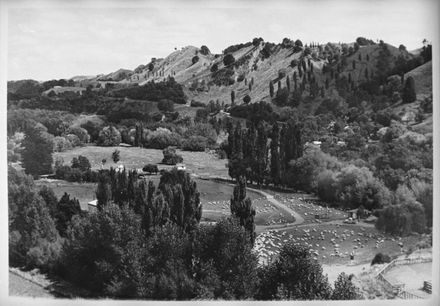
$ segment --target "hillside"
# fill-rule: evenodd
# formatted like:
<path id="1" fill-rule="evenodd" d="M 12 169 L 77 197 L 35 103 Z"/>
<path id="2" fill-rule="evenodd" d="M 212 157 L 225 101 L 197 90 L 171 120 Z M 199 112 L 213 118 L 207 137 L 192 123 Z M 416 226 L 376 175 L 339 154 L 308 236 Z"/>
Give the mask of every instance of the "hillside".
<path id="1" fill-rule="evenodd" d="M 414 77 L 417 94 L 428 95 L 428 96 L 432 94 L 432 61 L 430 61 L 412 70 L 405 74 L 405 79 L 410 76 Z"/>
<path id="2" fill-rule="evenodd" d="M 293 60 L 309 62 L 313 65 L 313 77 L 319 88 L 323 88 L 328 78 L 329 88 L 325 95 L 330 97 L 339 95 L 334 91 L 335 83 L 330 76 L 329 70 L 324 71 L 327 67 L 352 80 L 355 85 L 368 80 L 378 74 L 378 62 L 384 57 L 381 53 L 381 45 L 377 44 L 365 45 L 353 49 L 353 43 L 347 44 L 337 44 L 329 43 L 325 45 L 297 46 L 291 40 L 285 39 L 280 45 L 262 41 L 231 46 L 225 49 L 227 53 L 215 55 L 193 46 L 188 46 L 174 52 L 162 59 L 153 58 L 149 63 L 140 65 L 133 71 L 121 69 L 113 73 L 87 80 L 82 79 L 81 86 L 85 86 L 84 81 L 92 84 L 110 82 L 116 82 L 126 86 L 132 84 L 142 85 L 150 81 L 159 82 L 171 76 L 183 86 L 188 101 L 195 100 L 206 104 L 212 100 L 227 103 L 231 103 L 231 91 L 235 91 L 235 101 L 240 105 L 244 96 L 249 95 L 251 102 L 265 101 L 270 103 L 269 86 L 271 80 L 274 84 L 276 94 L 278 81 L 282 87 L 286 87 L 287 76 L 292 84 L 294 71 L 299 75 L 299 66 L 291 66 Z M 413 55 L 385 43 L 389 54 L 385 55 L 388 68 L 392 69 L 397 58 L 401 55 L 406 59 L 412 59 Z M 236 62 L 227 67 L 222 63 L 227 54 L 232 55 Z M 219 71 L 211 72 L 213 65 L 217 65 Z M 304 78 L 298 77 L 298 85 L 302 82 Z M 223 82 L 226 78 L 230 78 L 230 82 Z M 289 92 L 294 91 L 293 85 Z M 252 82 L 251 88 L 248 82 Z"/>
<path id="3" fill-rule="evenodd" d="M 318 108 L 325 112 L 326 106 L 321 102 L 329 100 L 351 107 L 358 107 L 361 100 L 372 101 L 367 95 L 387 95 L 389 101 L 384 103 L 397 108 L 395 112 L 401 116 L 399 97 L 393 99 L 392 95 L 401 91 L 403 85 L 402 80 L 411 75 L 415 80 L 415 86 L 419 101 L 428 97 L 432 91 L 432 62 L 422 64 L 423 60 L 402 48 L 397 48 L 384 42 L 376 43 L 367 40 L 351 43 L 304 44 L 298 40 L 294 41 L 286 38 L 279 44 L 266 42 L 261 38 L 255 38 L 253 41 L 229 46 L 223 50 L 222 54 L 212 54 L 206 46 L 197 47 L 189 46 L 174 51 L 164 58 L 152 58 L 149 63 L 141 64 L 133 70 L 123 69 L 93 77 L 79 76 L 70 79 L 68 83 L 54 80 L 41 83 L 31 80 L 8 82 L 8 92 L 15 94 L 18 90 L 22 97 L 32 97 L 42 93 L 69 91 L 77 87 L 79 92 L 90 86 L 99 95 L 103 94 L 112 97 L 127 98 L 155 101 L 153 97 L 170 98 L 167 94 L 149 96 L 149 91 L 168 86 L 166 82 L 171 77 L 178 83 L 174 90 L 181 91 L 179 101 L 171 99 L 176 103 L 189 105 L 192 100 L 206 105 L 211 101 L 227 104 L 231 104 L 231 95 L 235 96 L 234 104 L 239 105 L 244 103 L 243 98 L 248 97 L 251 103 L 264 101 L 272 104 L 276 110 L 284 106 L 297 107 L 299 111 L 315 115 Z M 367 103 L 362 110 L 367 116 L 374 112 L 371 103 Z M 159 85 L 149 89 L 142 85 L 152 82 Z M 270 93 L 270 83 L 273 84 L 272 97 Z M 108 84 L 112 85 L 101 93 L 99 91 L 106 88 Z M 415 111 L 420 104 L 410 108 Z M 137 90 L 142 86 L 145 93 Z"/>

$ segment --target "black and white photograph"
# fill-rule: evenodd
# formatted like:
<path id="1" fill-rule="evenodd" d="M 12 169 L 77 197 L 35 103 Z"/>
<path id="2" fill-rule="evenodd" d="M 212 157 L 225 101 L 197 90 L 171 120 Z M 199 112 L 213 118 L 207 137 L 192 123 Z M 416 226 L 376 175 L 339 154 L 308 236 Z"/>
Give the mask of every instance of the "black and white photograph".
<path id="1" fill-rule="evenodd" d="M 0 0 L 2 153 L 1 271 L 0 305 L 47 305 L 173 301 L 270 301 L 350 303 L 398 305 L 412 300 L 415 305 L 439 305 L 439 190 L 438 181 L 439 73 L 439 6 L 437 0 L 363 0 L 111 1 Z"/>

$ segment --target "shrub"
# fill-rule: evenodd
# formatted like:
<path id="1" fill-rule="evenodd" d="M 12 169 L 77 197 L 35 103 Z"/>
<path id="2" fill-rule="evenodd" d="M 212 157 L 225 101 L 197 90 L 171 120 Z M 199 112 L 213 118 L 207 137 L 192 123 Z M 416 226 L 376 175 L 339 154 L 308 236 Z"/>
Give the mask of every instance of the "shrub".
<path id="1" fill-rule="evenodd" d="M 212 83 L 218 86 L 226 85 L 225 86 L 231 85 L 235 82 L 233 78 L 234 72 L 233 68 L 228 67 L 226 67 L 222 69 L 215 72 L 211 75 L 212 79 Z"/>
<path id="2" fill-rule="evenodd" d="M 203 55 L 205 55 L 205 56 L 209 54 L 210 52 L 209 48 L 205 45 L 202 45 L 199 52 Z"/>
<path id="3" fill-rule="evenodd" d="M 262 41 L 264 41 L 261 37 L 259 38 L 254 38 L 252 41 L 252 45 L 255 46 L 259 46 Z"/>
<path id="4" fill-rule="evenodd" d="M 113 126 L 108 126 L 103 128 L 99 134 L 97 142 L 98 145 L 103 146 L 116 146 L 120 144 L 121 140 L 121 135 L 119 131 Z"/>
<path id="5" fill-rule="evenodd" d="M 205 104 L 202 102 L 193 100 L 190 102 L 190 106 L 193 107 L 205 107 Z"/>
<path id="6" fill-rule="evenodd" d="M 371 263 L 371 265 L 387 263 L 391 262 L 391 260 L 390 256 L 381 253 L 377 253 L 373 259 Z"/>
<path id="7" fill-rule="evenodd" d="M 64 137 L 60 136 L 56 136 L 53 140 L 53 151 L 56 152 L 62 152 L 73 149 L 72 148 L 72 145 L 69 140 L 68 140 Z"/>
<path id="8" fill-rule="evenodd" d="M 182 146 L 183 150 L 190 151 L 203 151 L 207 148 L 208 144 L 207 142 L 207 138 L 206 138 L 202 136 L 192 136 L 187 139 L 183 141 Z"/>
<path id="9" fill-rule="evenodd" d="M 286 75 L 286 69 L 282 68 L 284 69 L 280 69 L 278 72 L 278 78 L 281 79 L 285 77 Z"/>
<path id="10" fill-rule="evenodd" d="M 73 134 L 69 134 L 64 137 L 71 143 L 73 147 L 75 147 L 83 145 L 83 144 L 77 135 Z"/>
<path id="11" fill-rule="evenodd" d="M 91 169 L 91 165 L 88 159 L 85 157 L 81 155 L 79 155 L 78 158 L 74 157 L 71 162 L 72 166 L 70 167 L 75 168 L 77 168 L 82 171 L 86 171 Z"/>
<path id="12" fill-rule="evenodd" d="M 231 54 L 226 54 L 224 58 L 223 57 L 223 62 L 225 66 L 228 66 L 234 63 L 235 61 L 235 59 L 233 55 Z"/>
<path id="13" fill-rule="evenodd" d="M 173 112 L 174 110 L 174 102 L 170 100 L 163 99 L 159 101 L 157 106 L 160 111 L 165 112 Z"/>
<path id="14" fill-rule="evenodd" d="M 249 95 L 245 95 L 243 98 L 243 102 L 246 104 L 248 104 L 251 100 L 250 96 Z"/>
<path id="15" fill-rule="evenodd" d="M 374 209 L 378 209 L 391 204 L 392 198 L 390 191 L 376 178 L 375 178 L 370 170 L 364 167 L 361 168 L 351 165 L 342 169 L 337 178 L 338 180 L 338 187 L 339 191 L 338 198 L 339 202 L 348 208 L 357 208 L 362 205 L 367 209 L 371 210 Z"/>
<path id="16" fill-rule="evenodd" d="M 337 279 L 334 284 L 335 289 L 333 290 L 331 298 L 333 300 L 353 300 L 360 299 L 361 297 L 359 290 L 353 283 L 352 279 L 354 275 L 353 274 L 349 275 L 347 275 L 343 272 L 339 274 Z"/>
<path id="17" fill-rule="evenodd" d="M 192 58 L 192 63 L 193 65 L 197 63 L 199 61 L 199 57 L 197 55 Z"/>
<path id="18" fill-rule="evenodd" d="M 112 160 L 115 162 L 113 163 L 117 163 L 120 159 L 120 151 L 116 149 L 116 150 L 113 151 L 112 156 Z"/>
<path id="19" fill-rule="evenodd" d="M 175 149 L 171 147 L 169 147 L 163 150 L 163 158 L 162 163 L 169 165 L 175 165 L 178 163 L 184 162 L 182 156 L 177 154 Z"/>
<path id="20" fill-rule="evenodd" d="M 148 164 L 146 165 L 142 168 L 142 171 L 147 172 L 150 174 L 153 173 L 157 174 L 159 171 L 158 167 L 156 166 L 158 165 Z"/>
<path id="21" fill-rule="evenodd" d="M 146 147 L 158 149 L 162 149 L 166 148 L 170 146 L 180 146 L 181 140 L 181 135 L 180 135 L 169 130 L 165 128 L 159 128 L 154 131 L 147 134 L 145 145 Z"/>
<path id="22" fill-rule="evenodd" d="M 66 180 L 70 182 L 82 182 L 83 176 L 81 170 L 76 168 L 70 168 L 70 171 L 66 173 L 65 180 Z"/>
<path id="23" fill-rule="evenodd" d="M 210 71 L 214 73 L 214 72 L 218 71 L 218 65 L 219 64 L 215 63 L 211 66 Z"/>
<path id="24" fill-rule="evenodd" d="M 194 120 L 197 122 L 206 122 L 209 114 L 207 109 L 205 108 L 201 109 L 198 109 L 196 112 L 196 114 Z"/>
<path id="25" fill-rule="evenodd" d="M 203 123 L 196 123 L 188 128 L 184 135 L 188 138 L 192 136 L 200 136 L 204 137 L 208 141 L 208 145 L 212 145 L 216 143 L 217 139 L 217 133 L 211 124 Z"/>
<path id="26" fill-rule="evenodd" d="M 78 137 L 82 144 L 88 143 L 90 141 L 90 137 L 89 134 L 86 129 L 79 127 L 71 127 L 68 129 L 68 133 L 76 135 Z"/>
<path id="27" fill-rule="evenodd" d="M 221 149 L 218 149 L 216 152 L 218 158 L 221 159 L 225 159 L 227 158 L 227 154 L 225 150 Z"/>
<path id="28" fill-rule="evenodd" d="M 277 299 L 307 300 L 316 299 L 329 299 L 331 294 L 331 288 L 329 283 L 327 277 L 323 275 L 323 271 L 318 261 L 314 260 L 306 247 L 294 245 L 293 243 L 288 243 L 283 245 L 279 255 L 273 263 L 260 270 L 260 287 L 258 299 L 268 300 Z"/>

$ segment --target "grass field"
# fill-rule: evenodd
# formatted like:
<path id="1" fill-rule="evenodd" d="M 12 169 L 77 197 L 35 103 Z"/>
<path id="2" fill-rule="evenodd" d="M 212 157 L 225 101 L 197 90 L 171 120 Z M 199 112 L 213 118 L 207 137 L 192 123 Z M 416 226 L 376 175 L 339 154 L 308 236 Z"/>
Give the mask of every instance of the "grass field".
<path id="1" fill-rule="evenodd" d="M 309 194 L 297 193 L 293 194 L 281 193 L 276 193 L 275 198 L 288 207 L 300 214 L 304 219 L 304 223 L 317 223 L 334 220 L 342 220 L 347 218 L 347 214 L 343 211 L 333 208 L 324 206 L 324 203 L 320 203 L 321 205 L 315 204 L 318 203 L 314 197 Z M 315 217 L 315 215 L 319 215 L 320 219 L 318 221 Z"/>
<path id="2" fill-rule="evenodd" d="M 108 147 L 86 146 L 84 147 L 78 147 L 68 151 L 54 153 L 54 161 L 59 157 L 63 159 L 65 164 L 69 164 L 73 158 L 81 155 L 87 157 L 91 163 L 92 169 L 101 169 L 101 160 L 106 159 L 105 168 L 116 167 L 123 164 L 127 169 L 140 169 L 147 164 L 159 164 L 163 157 L 162 150 L 141 148 L 137 147 Z M 225 166 L 228 160 L 222 160 L 217 158 L 213 155 L 205 152 L 190 152 L 177 150 L 178 154 L 182 155 L 184 163 L 189 173 L 205 176 L 209 175 L 227 177 L 229 172 Z M 116 165 L 112 160 L 112 154 L 116 149 L 120 151 L 120 160 Z M 171 167 L 166 165 L 158 165 L 159 169 L 166 169 Z"/>
<path id="3" fill-rule="evenodd" d="M 309 247 L 314 257 L 322 264 L 353 264 L 369 263 L 378 252 L 392 256 L 397 256 L 402 252 L 397 242 L 403 242 L 405 250 L 415 245 L 419 240 L 419 236 L 411 236 L 403 238 L 399 240 L 387 235 L 382 234 L 378 230 L 371 226 L 365 227 L 358 224 L 354 225 L 347 224 L 343 224 L 338 221 L 319 224 L 307 224 L 298 226 L 284 230 L 264 232 L 257 237 L 257 249 L 263 258 L 269 258 L 274 255 L 277 254 L 282 244 L 289 241 L 299 245 L 304 245 Z M 350 262 L 349 253 L 354 252 L 354 261 Z"/>
<path id="4" fill-rule="evenodd" d="M 44 185 L 51 188 L 59 200 L 65 192 L 69 194 L 71 198 L 74 197 L 78 199 L 80 203 L 82 210 L 87 210 L 87 203 L 95 199 L 96 183 L 81 183 L 69 182 L 61 180 L 46 180 L 42 179 L 35 182 L 37 186 L 42 186 Z"/>

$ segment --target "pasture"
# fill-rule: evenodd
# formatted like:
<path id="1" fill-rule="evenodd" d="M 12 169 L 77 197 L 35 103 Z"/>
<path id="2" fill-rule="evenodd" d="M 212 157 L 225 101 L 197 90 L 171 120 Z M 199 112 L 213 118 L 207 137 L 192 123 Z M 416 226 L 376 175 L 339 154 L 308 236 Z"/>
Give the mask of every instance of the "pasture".
<path id="1" fill-rule="evenodd" d="M 52 159 L 62 158 L 65 164 L 69 164 L 73 158 L 81 155 L 87 157 L 91 163 L 92 169 L 97 170 L 102 168 L 107 170 L 111 167 L 117 167 L 122 164 L 128 169 L 141 169 L 147 164 L 158 164 L 159 169 L 168 169 L 170 166 L 160 164 L 163 157 L 162 150 L 154 149 L 148 149 L 136 147 L 124 147 L 120 146 L 114 147 L 102 147 L 92 145 L 83 147 L 77 147 L 71 150 L 64 152 L 55 152 Z M 209 153 L 203 152 L 193 152 L 177 150 L 177 154 L 182 155 L 184 163 L 188 172 L 192 174 L 196 174 L 202 176 L 215 176 L 228 177 L 228 171 L 226 167 L 227 160 L 222 160 Z M 112 159 L 112 154 L 116 149 L 120 151 L 120 162 L 114 163 Z M 106 159 L 106 163 L 102 165 L 102 159 Z"/>
<path id="2" fill-rule="evenodd" d="M 347 214 L 343 211 L 330 207 L 326 207 L 322 205 L 317 205 L 315 199 L 311 195 L 302 193 L 287 194 L 285 193 L 276 193 L 275 197 L 278 201 L 300 214 L 304 219 L 304 224 L 311 223 L 320 223 L 329 221 L 334 220 L 342 220 L 347 218 Z M 314 216 L 318 215 L 320 217 L 318 219 Z"/>
<path id="3" fill-rule="evenodd" d="M 310 251 L 314 258 L 323 264 L 357 265 L 363 263 L 369 263 L 378 252 L 392 256 L 396 256 L 402 253 L 398 243 L 402 242 L 404 246 L 404 250 L 416 245 L 419 240 L 419 236 L 417 235 L 397 239 L 393 237 L 379 232 L 378 230 L 371 226 L 366 227 L 361 224 L 344 224 L 338 221 L 333 221 L 328 223 L 316 224 L 305 224 L 285 229 L 273 230 L 262 233 L 257 237 L 256 249 L 259 254 L 262 261 L 266 261 L 277 254 L 283 243 L 290 241 L 298 245 L 304 245 L 310 248 Z M 354 260 L 350 261 L 350 253 L 354 251 Z"/>

